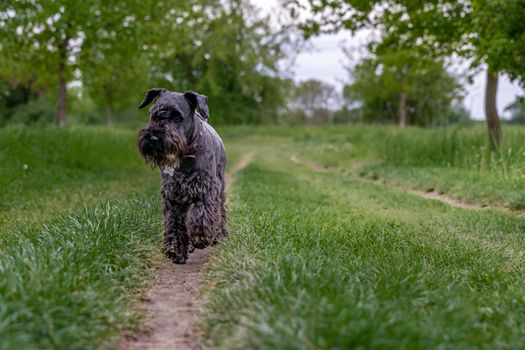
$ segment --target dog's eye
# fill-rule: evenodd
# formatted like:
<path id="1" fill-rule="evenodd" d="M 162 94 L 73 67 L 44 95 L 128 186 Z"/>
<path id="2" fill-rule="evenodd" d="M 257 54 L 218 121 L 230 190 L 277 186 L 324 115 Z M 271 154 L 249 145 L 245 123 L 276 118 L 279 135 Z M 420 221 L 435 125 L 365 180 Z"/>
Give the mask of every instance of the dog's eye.
<path id="1" fill-rule="evenodd" d="M 170 115 L 169 111 L 160 111 L 154 115 L 155 119 L 160 120 L 164 120 L 169 118 L 170 116 Z"/>
<path id="2" fill-rule="evenodd" d="M 176 122 L 182 122 L 183 120 L 183 118 L 179 112 L 174 111 L 174 112 L 171 113 L 171 118 Z"/>

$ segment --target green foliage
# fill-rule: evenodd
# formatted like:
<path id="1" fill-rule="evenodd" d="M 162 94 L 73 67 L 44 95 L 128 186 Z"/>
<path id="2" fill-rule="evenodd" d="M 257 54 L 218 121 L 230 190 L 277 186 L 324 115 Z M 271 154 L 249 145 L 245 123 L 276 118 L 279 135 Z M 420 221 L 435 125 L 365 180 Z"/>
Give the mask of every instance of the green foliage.
<path id="1" fill-rule="evenodd" d="M 320 3 L 314 0 L 308 0 L 306 8 L 311 11 L 312 16 L 305 19 L 301 25 L 306 36 L 316 35 L 322 32 L 331 32 L 343 29 L 355 30 L 366 28 L 383 31 L 384 44 L 392 48 L 419 49 L 434 57 L 442 57 L 455 53 L 461 56 L 472 59 L 475 66 L 485 62 L 493 72 L 506 72 L 513 78 L 521 81 L 525 75 L 525 67 L 523 58 L 525 43 L 525 33 L 523 19 L 525 15 L 525 2 L 521 0 L 468 1 L 438 0 L 415 1 L 411 0 L 376 0 L 372 1 L 352 0 L 337 0 Z M 297 9 L 302 7 L 298 0 L 286 0 L 285 5 L 298 15 Z"/>
<path id="2" fill-rule="evenodd" d="M 155 19 L 147 20 L 148 7 L 154 4 L 143 1 L 131 1 L 119 2 L 109 1 L 100 3 L 87 33 L 85 35 L 78 60 L 86 93 L 97 105 L 106 109 L 106 116 L 108 124 L 113 124 L 116 112 L 136 103 L 137 94 L 131 92 L 140 91 L 149 83 L 148 61 L 144 48 L 150 37 L 146 34 L 151 26 L 158 24 L 163 19 Z"/>
<path id="3" fill-rule="evenodd" d="M 25 125 L 42 124 L 51 123 L 54 119 L 54 107 L 48 96 L 40 96 L 31 84 L 27 85 L 23 84 L 19 84 L 13 87 L 5 82 L 0 82 L 0 84 L 3 88 L 0 97 L 0 127 L 9 123 L 13 123 Z"/>
<path id="4" fill-rule="evenodd" d="M 32 100 L 25 104 L 19 105 L 14 108 L 5 116 L 8 116 L 6 123 L 11 120 L 17 124 L 30 125 L 47 125 L 53 123 L 56 114 L 54 106 L 50 101 L 44 98 Z"/>
<path id="5" fill-rule="evenodd" d="M 36 2 L 23 0 L 12 3 L 1 3 L 0 8 L 0 30 L 6 40 L 0 49 L 0 56 L 8 62 L 7 67 L 0 71 L 1 76 L 10 80 L 13 86 L 30 83 L 34 86 L 44 89 L 50 89 L 55 86 L 61 86 L 65 89 L 68 83 L 78 78 L 79 70 L 87 65 L 91 66 L 102 57 L 92 55 L 89 62 L 80 55 L 83 51 L 84 45 L 90 43 L 89 39 L 103 34 L 103 28 L 113 27 L 113 34 L 121 24 L 117 21 L 113 22 L 108 13 L 100 10 L 105 7 L 97 1 L 84 1 L 80 3 L 69 0 L 57 2 L 48 0 Z M 59 98 L 62 105 L 67 104 L 67 93 Z M 117 16 L 120 11 L 115 11 L 111 16 Z"/>
<path id="6" fill-rule="evenodd" d="M 283 82 L 278 76 L 277 61 L 283 57 L 282 46 L 286 43 L 284 35 L 270 27 L 268 18 L 259 18 L 255 9 L 247 1 L 231 0 L 210 9 L 214 15 L 209 19 L 197 21 L 198 29 L 187 33 L 183 43 L 172 46 L 162 60 L 163 64 L 158 72 L 159 76 L 158 85 L 184 87 L 198 91 L 208 96 L 212 122 L 220 124 L 253 124 L 276 121 L 279 109 L 284 105 Z"/>
<path id="7" fill-rule="evenodd" d="M 522 18 L 525 18 L 525 0 L 496 0 L 488 1 L 472 0 L 470 15 L 472 19 L 468 27 L 464 26 L 462 28 L 466 34 L 470 34 L 468 43 L 472 43 L 476 50 L 475 58 L 477 62 L 484 62 L 495 72 L 506 72 L 512 79 L 516 79 L 520 84 L 525 86 L 525 23 Z M 456 21 L 462 21 L 462 18 L 455 18 Z"/>
<path id="8" fill-rule="evenodd" d="M 448 125 L 452 124 L 469 125 L 475 122 L 471 119 L 469 111 L 465 108 L 464 104 L 458 101 L 453 102 L 449 111 L 444 120 L 444 124 Z"/>
<path id="9" fill-rule="evenodd" d="M 81 102 L 80 110 L 93 102 L 93 117 L 82 114 L 80 120 L 98 121 L 102 110 L 110 124 L 142 98 L 144 91 L 156 85 L 179 91 L 192 89 L 208 95 L 213 121 L 221 124 L 271 122 L 276 120 L 278 112 L 284 106 L 283 81 L 279 77 L 278 61 L 284 57 L 283 46 L 289 41 L 284 31 L 271 26 L 267 18 L 261 18 L 247 0 L 210 1 L 196 0 L 189 1 L 173 0 L 151 1 L 83 1 L 81 5 L 71 1 L 56 2 L 49 0 L 39 2 L 25 1 L 0 4 L 0 33 L 6 38 L 0 47 L 0 56 L 6 64 L 0 68 L 0 77 L 5 79 L 5 84 L 13 89 L 28 85 L 47 92 L 62 84 L 61 75 L 69 83 L 74 82 L 82 99 L 89 99 L 88 103 Z M 80 102 L 76 98 L 69 105 Z M 60 97 L 61 103 L 65 103 L 65 97 Z"/>

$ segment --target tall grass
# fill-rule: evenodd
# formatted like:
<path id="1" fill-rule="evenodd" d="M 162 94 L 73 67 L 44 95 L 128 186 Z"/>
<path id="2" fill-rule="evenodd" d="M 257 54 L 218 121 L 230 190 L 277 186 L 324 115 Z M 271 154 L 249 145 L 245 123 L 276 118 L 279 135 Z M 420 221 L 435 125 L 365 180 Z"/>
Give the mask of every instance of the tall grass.
<path id="1" fill-rule="evenodd" d="M 389 183 L 421 190 L 445 193 L 464 201 L 485 205 L 495 205 L 518 209 L 525 209 L 525 132 L 525 128 L 518 126 L 503 126 L 503 142 L 499 152 L 490 152 L 488 144 L 487 132 L 483 126 L 435 128 L 431 129 L 413 128 L 401 129 L 390 126 L 351 125 L 347 126 L 315 128 L 298 128 L 290 132 L 291 142 L 282 146 L 281 151 L 298 154 L 304 159 L 327 167 L 336 168 L 340 171 L 357 174 L 366 177 L 383 180 Z"/>
<path id="2" fill-rule="evenodd" d="M 508 126 L 503 129 L 503 142 L 499 152 L 491 152 L 488 146 L 487 133 L 483 127 L 461 128 L 455 128 L 391 130 L 389 137 L 385 139 L 383 151 L 383 159 L 390 164 L 402 166 L 428 166 L 451 167 L 466 169 L 473 171 L 493 173 L 506 179 L 525 179 L 525 132 L 524 128 Z"/>
<path id="3" fill-rule="evenodd" d="M 491 152 L 489 148 L 487 132 L 483 126 L 479 125 L 468 127 L 416 128 L 401 129 L 390 126 L 347 125 L 345 126 L 289 128 L 288 134 L 295 144 L 297 151 L 326 165 L 337 166 L 346 166 L 349 162 L 366 159 L 375 162 L 380 161 L 394 166 L 441 167 L 467 169 L 471 171 L 486 172 L 507 178 L 525 178 L 525 127 L 504 125 L 502 146 L 499 152 Z"/>
<path id="4" fill-rule="evenodd" d="M 151 188 L 151 180 L 156 178 L 156 174 L 145 167 L 136 150 L 135 139 L 137 132 L 130 130 L 84 127 L 64 129 L 55 127 L 37 128 L 11 128 L 0 129 L 0 236 L 5 235 L 7 230 L 16 225 L 18 221 L 25 221 L 29 218 L 35 221 L 43 220 L 48 216 L 102 200 L 115 199 L 134 192 L 141 192 L 144 186 Z"/>

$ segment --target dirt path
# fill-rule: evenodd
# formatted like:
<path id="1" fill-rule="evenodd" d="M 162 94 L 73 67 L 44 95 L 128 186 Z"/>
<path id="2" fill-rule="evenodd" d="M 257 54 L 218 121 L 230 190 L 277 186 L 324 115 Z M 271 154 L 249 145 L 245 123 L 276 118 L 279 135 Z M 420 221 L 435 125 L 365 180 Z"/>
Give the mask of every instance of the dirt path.
<path id="1" fill-rule="evenodd" d="M 250 152 L 243 155 L 240 159 L 233 167 L 226 177 L 226 190 L 228 190 L 232 184 L 234 179 L 234 175 L 236 174 L 247 166 L 251 161 L 253 157 L 254 153 Z"/>
<path id="2" fill-rule="evenodd" d="M 300 159 L 298 155 L 292 155 L 290 158 L 291 161 L 297 164 L 305 165 L 306 166 L 315 172 L 326 173 L 331 172 L 331 169 L 324 166 L 322 166 L 318 164 L 308 162 L 308 163 Z"/>
<path id="3" fill-rule="evenodd" d="M 198 338 L 198 331 L 195 326 L 196 316 L 200 307 L 199 289 L 202 279 L 202 270 L 207 260 L 212 248 L 197 250 L 191 254 L 185 265 L 176 265 L 170 262 L 161 267 L 157 273 L 153 284 L 139 304 L 137 308 L 148 316 L 142 332 L 133 334 L 127 333 L 122 336 L 118 345 L 119 350 L 178 350 L 199 349 Z M 253 153 L 248 153 L 243 156 L 226 177 L 227 190 L 231 185 L 235 174 L 247 166 L 253 157 Z"/>
<path id="4" fill-rule="evenodd" d="M 492 209 L 499 210 L 519 216 L 525 216 L 525 211 L 514 211 L 506 207 L 487 205 L 482 205 L 463 202 L 444 194 L 441 194 L 435 191 L 427 192 L 411 189 L 400 186 L 392 185 L 380 180 L 373 180 L 361 177 L 356 177 L 363 181 L 379 185 L 392 187 L 423 198 L 433 200 L 437 200 L 454 207 L 472 210 L 481 210 Z M 335 169 L 328 168 L 317 164 L 308 163 L 299 158 L 297 155 L 292 155 L 289 159 L 293 162 L 307 167 L 315 172 L 326 173 L 335 171 Z"/>

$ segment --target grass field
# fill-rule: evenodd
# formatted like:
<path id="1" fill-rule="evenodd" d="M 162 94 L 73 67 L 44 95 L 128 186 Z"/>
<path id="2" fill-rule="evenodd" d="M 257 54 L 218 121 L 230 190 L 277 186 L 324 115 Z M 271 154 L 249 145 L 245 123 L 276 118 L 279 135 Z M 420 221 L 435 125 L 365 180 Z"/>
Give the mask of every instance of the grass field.
<path id="1" fill-rule="evenodd" d="M 406 349 L 518 349 L 525 343 L 524 218 L 499 209 L 467 210 L 411 195 L 404 188 L 439 191 L 468 202 L 520 209 L 525 206 L 525 147 L 521 143 L 525 129 L 504 128 L 505 144 L 499 156 L 487 153 L 484 128 L 427 130 L 358 126 L 313 128 L 243 127 L 219 129 L 226 142 L 231 166 L 246 153 L 253 153 L 252 162 L 236 176 L 229 198 L 230 238 L 216 247 L 206 268 L 200 324 L 208 347 L 230 349 L 323 349 L 327 348 Z M 53 348 L 84 349 L 116 346 L 118 332 L 136 325 L 140 317 L 132 306 L 155 266 L 161 264 L 161 214 L 158 195 L 158 175 L 143 164 L 135 149 L 135 131 L 84 127 L 71 129 L 0 129 L 0 348 Z M 364 178 L 381 180 L 385 184 L 372 183 Z"/>
<path id="2" fill-rule="evenodd" d="M 513 184 L 500 190 L 507 196 L 521 185 L 522 155 L 507 160 L 514 173 L 507 178 L 501 178 L 501 169 L 490 166 L 474 169 L 460 161 L 486 156 L 483 144 L 485 135 L 477 129 L 457 131 L 478 142 L 433 159 L 432 152 L 443 152 L 447 141 L 440 138 L 449 131 L 394 130 L 390 128 L 342 127 L 285 130 L 260 130 L 255 136 L 243 137 L 232 135 L 230 148 L 254 152 L 254 161 L 236 180 L 231 203 L 231 238 L 217 249 L 207 272 L 208 290 L 202 324 L 213 346 L 226 349 L 341 349 L 356 348 L 379 349 L 464 349 L 477 348 L 514 349 L 522 347 L 525 341 L 525 290 L 523 261 L 525 222 L 523 218 L 497 210 L 474 211 L 456 208 L 408 194 L 402 190 L 363 181 L 358 175 L 376 171 L 376 178 L 386 173 L 385 180 L 412 187 L 417 179 L 420 161 L 424 172 L 428 165 L 427 177 L 432 187 L 444 181 L 472 193 L 470 200 L 483 200 L 488 197 L 496 204 L 508 204 L 491 195 L 502 184 Z M 298 153 L 305 164 L 297 164 L 289 158 Z M 388 149 L 398 138 L 403 148 Z M 400 180 L 389 172 L 390 167 L 397 167 Z M 515 129 L 511 137 L 518 138 L 523 131 Z M 431 135 L 417 137 L 417 131 Z M 431 145 L 422 148 L 423 139 Z M 492 179 L 498 180 L 486 188 Z"/>

